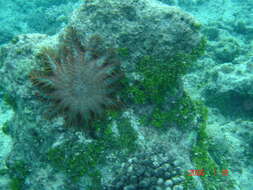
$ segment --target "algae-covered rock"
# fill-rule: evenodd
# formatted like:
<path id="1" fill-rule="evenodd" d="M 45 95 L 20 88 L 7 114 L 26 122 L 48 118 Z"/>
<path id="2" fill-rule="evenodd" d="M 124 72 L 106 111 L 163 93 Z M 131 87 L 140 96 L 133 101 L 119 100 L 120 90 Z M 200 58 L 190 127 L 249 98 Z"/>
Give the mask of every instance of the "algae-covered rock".
<path id="1" fill-rule="evenodd" d="M 198 31 L 200 24 L 190 15 L 182 11 L 178 7 L 169 6 L 158 1 L 136 0 L 125 0 L 121 1 L 113 0 L 96 0 L 92 1 L 88 1 L 79 9 L 75 12 L 71 24 L 76 29 L 85 41 L 90 36 L 96 34 L 104 38 L 109 46 L 128 49 L 130 53 L 130 58 L 135 59 L 144 55 L 155 56 L 155 57 L 163 60 L 179 53 L 189 53 L 200 44 L 201 37 Z"/>
<path id="2" fill-rule="evenodd" d="M 124 110 L 122 116 L 115 116 L 111 112 L 105 122 L 98 121 L 98 127 L 94 124 L 94 130 L 98 130 L 101 134 L 96 140 L 89 137 L 82 131 L 64 128 L 64 121 L 62 117 L 47 118 L 45 113 L 49 112 L 47 105 L 49 101 L 42 101 L 43 95 L 30 79 L 31 75 L 35 69 L 45 71 L 39 60 L 44 48 L 60 49 L 58 45 L 69 39 L 71 27 L 77 34 L 78 39 L 88 50 L 87 41 L 93 36 L 97 36 L 103 40 L 104 48 L 113 48 L 124 54 L 124 66 L 131 69 L 126 69 L 126 75 L 135 68 L 130 66 L 137 64 L 143 57 L 149 56 L 161 61 L 166 60 L 180 54 L 191 54 L 201 44 L 201 36 L 199 32 L 199 25 L 191 16 L 177 8 L 168 6 L 154 0 L 125 0 L 121 1 L 111 0 L 91 0 L 84 3 L 75 13 L 70 24 L 55 36 L 50 37 L 42 34 L 30 34 L 18 36 L 10 43 L 0 47 L 0 86 L 6 102 L 12 107 L 14 114 L 12 118 L 8 123 L 8 133 L 13 141 L 13 147 L 9 157 L 5 160 L 8 171 L 6 175 L 10 178 L 9 186 L 14 189 L 25 189 L 29 190 L 38 189 L 48 190 L 57 189 L 79 189 L 96 187 L 95 190 L 101 190 L 100 181 L 106 174 L 100 171 L 106 166 L 115 164 L 110 158 L 116 158 L 119 163 L 122 156 L 127 156 L 127 151 L 134 151 L 137 147 L 143 150 L 143 144 L 150 146 L 170 139 L 170 145 L 182 151 L 188 166 L 192 166 L 189 156 L 189 150 L 195 141 L 198 124 L 198 115 L 193 102 L 183 92 L 182 86 L 179 87 L 183 71 L 173 70 L 173 74 L 180 73 L 172 77 L 165 76 L 175 83 L 174 92 L 168 100 L 172 102 L 175 108 L 173 115 L 166 111 L 166 118 L 161 120 L 162 110 L 157 111 L 155 123 L 159 126 L 163 125 L 169 128 L 163 120 L 172 119 L 180 125 L 182 117 L 187 133 L 171 124 L 170 131 L 163 131 L 164 135 L 162 141 L 158 131 L 155 138 L 153 132 L 144 126 L 140 127 L 139 117 L 132 113 L 134 121 L 123 115 L 128 112 Z M 180 68 L 181 61 L 174 60 L 172 69 Z M 148 80 L 150 86 L 156 82 Z M 131 105 L 127 105 L 128 110 L 132 110 Z M 66 53 L 68 48 L 76 48 L 65 46 Z M 54 56 L 51 61 L 58 61 Z M 180 101 L 176 102 L 177 98 L 172 98 L 178 96 Z M 188 121 L 192 124 L 187 128 Z M 56 179 L 54 184 L 52 176 Z M 178 106 L 180 102 L 184 105 Z M 176 110 L 180 111 L 178 116 Z M 155 61 L 152 63 L 160 63 Z"/>

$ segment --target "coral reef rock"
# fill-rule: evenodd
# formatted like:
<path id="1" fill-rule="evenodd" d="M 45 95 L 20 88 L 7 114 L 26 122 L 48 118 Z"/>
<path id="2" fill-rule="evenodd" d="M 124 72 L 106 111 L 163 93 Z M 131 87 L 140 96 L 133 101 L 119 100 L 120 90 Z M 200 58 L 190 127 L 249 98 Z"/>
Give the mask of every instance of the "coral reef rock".
<path id="1" fill-rule="evenodd" d="M 88 39 L 87 36 L 91 36 L 95 33 L 107 40 L 108 47 L 110 46 L 128 49 L 130 56 L 133 60 L 138 61 L 138 58 L 144 55 L 155 56 L 156 58 L 165 59 L 179 53 L 189 53 L 194 48 L 198 46 L 200 42 L 201 36 L 199 32 L 199 28 L 200 24 L 190 15 L 180 10 L 179 8 L 167 5 L 155 0 L 124 0 L 120 1 L 116 0 L 94 0 L 90 1 L 86 1 L 81 8 L 74 12 L 71 25 L 77 29 L 84 39 Z"/>
<path id="2" fill-rule="evenodd" d="M 148 190 L 183 190 L 183 182 L 185 181 L 185 177 L 183 175 L 183 170 L 180 166 L 180 161 L 173 159 L 173 157 L 167 153 L 163 152 L 141 152 L 129 158 L 126 162 L 122 164 L 120 169 L 117 172 L 116 176 L 110 185 L 105 190 L 139 190 L 143 189 Z"/>

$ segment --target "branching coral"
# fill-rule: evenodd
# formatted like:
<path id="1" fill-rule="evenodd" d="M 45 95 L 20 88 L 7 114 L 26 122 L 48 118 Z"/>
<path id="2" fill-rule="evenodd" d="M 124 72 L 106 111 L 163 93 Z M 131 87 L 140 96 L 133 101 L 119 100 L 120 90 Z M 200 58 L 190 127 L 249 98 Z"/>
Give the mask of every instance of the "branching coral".
<path id="1" fill-rule="evenodd" d="M 116 55 L 114 51 L 103 48 L 100 37 L 94 36 L 83 46 L 76 32 L 73 28 L 69 28 L 57 51 L 46 47 L 41 53 L 38 60 L 44 65 L 44 70 L 32 74 L 32 79 L 45 93 L 45 98 L 55 104 L 54 111 L 56 113 L 60 113 L 64 115 L 68 124 L 78 126 L 85 126 L 90 127 L 92 121 L 96 118 L 101 118 L 104 114 L 105 110 L 109 108 L 113 108 L 117 107 L 119 100 L 116 94 L 117 91 L 120 86 L 120 80 L 123 75 L 119 68 L 120 64 L 117 60 Z"/>

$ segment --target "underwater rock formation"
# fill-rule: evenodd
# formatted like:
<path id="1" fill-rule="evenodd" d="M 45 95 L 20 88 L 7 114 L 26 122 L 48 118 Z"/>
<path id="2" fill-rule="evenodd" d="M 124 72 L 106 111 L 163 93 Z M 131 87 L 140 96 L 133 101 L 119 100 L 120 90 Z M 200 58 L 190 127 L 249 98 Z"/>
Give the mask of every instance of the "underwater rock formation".
<path id="1" fill-rule="evenodd" d="M 70 24 L 76 30 L 82 44 L 87 44 L 87 40 L 92 36 L 98 34 L 105 42 L 106 46 L 117 48 L 125 48 L 129 50 L 129 55 L 126 60 L 127 65 L 131 67 L 133 61 L 147 55 L 151 55 L 160 59 L 165 59 L 175 54 L 182 52 L 190 52 L 199 45 L 200 39 L 200 34 L 198 31 L 198 23 L 189 15 L 181 11 L 177 8 L 168 6 L 156 1 L 148 1 L 144 0 L 136 1 L 123 1 L 119 2 L 115 0 L 95 0 L 84 3 L 81 8 L 77 10 Z M 49 37 L 45 35 L 31 35 L 21 35 L 13 39 L 12 43 L 6 45 L 2 47 L 0 56 L 1 62 L 1 69 L 0 71 L 1 87 L 5 94 L 8 94 L 18 110 L 16 114 L 21 114 L 25 111 L 30 114 L 34 118 L 38 117 L 38 112 L 41 112 L 42 105 L 34 100 L 34 96 L 37 92 L 34 88 L 29 80 L 29 76 L 32 70 L 40 67 L 36 62 L 35 57 L 42 47 L 56 47 L 61 38 L 56 37 Z M 67 31 L 63 31 L 59 36 L 68 36 Z M 24 116 L 21 120 L 26 120 Z M 13 129 L 22 129 L 14 127 Z"/>
<path id="2" fill-rule="evenodd" d="M 177 54 L 180 53 L 189 53 L 200 44 L 201 37 L 199 30 L 200 24 L 190 15 L 180 10 L 179 8 L 167 5 L 155 0 L 150 1 L 146 0 L 124 0 L 120 1 L 114 0 L 93 0 L 91 1 L 87 1 L 74 14 L 71 24 L 80 34 L 84 40 L 89 36 L 97 34 L 107 41 L 107 44 L 117 48 L 127 48 L 132 59 L 136 60 L 136 58 L 146 55 L 153 56 L 162 60 Z"/>
<path id="3" fill-rule="evenodd" d="M 207 104 L 212 107 L 216 107 L 220 109 L 221 113 L 226 115 L 228 114 L 233 117 L 236 118 L 243 116 L 244 117 L 253 117 L 253 96 L 252 98 L 253 91 L 252 84 L 253 86 L 252 71 L 253 65 L 252 60 L 248 60 L 242 63 L 244 64 L 239 64 L 235 65 L 231 63 L 227 63 L 213 67 L 213 69 L 209 71 L 208 75 L 207 75 L 210 80 L 203 90 L 203 93 L 206 98 Z"/>
<path id="4" fill-rule="evenodd" d="M 29 190 L 42 188 L 44 190 L 51 190 L 48 184 L 48 178 L 43 176 L 33 177 L 38 175 L 51 176 L 61 176 L 61 184 L 65 184 L 58 189 L 79 189 L 86 185 L 86 177 L 82 172 L 87 171 L 86 165 L 83 170 L 78 174 L 72 173 L 79 165 L 78 161 L 82 160 L 82 163 L 92 163 L 92 167 L 96 167 L 98 161 L 93 163 L 93 158 L 97 156 L 94 152 L 98 151 L 105 152 L 103 148 L 106 148 L 107 154 L 110 155 L 111 147 L 98 147 L 105 145 L 100 142 L 94 142 L 82 133 L 72 130 L 67 130 L 63 128 L 64 122 L 63 118 L 57 117 L 49 121 L 43 117 L 43 113 L 48 111 L 45 107 L 45 103 L 38 99 L 38 90 L 32 83 L 29 78 L 32 70 L 41 69 L 41 65 L 39 65 L 36 58 L 43 48 L 58 48 L 63 39 L 69 35 L 68 30 L 64 29 L 55 36 L 50 37 L 46 35 L 36 34 L 19 35 L 10 42 L 0 48 L 0 86 L 3 93 L 8 101 L 14 112 L 12 119 L 8 123 L 8 134 L 13 138 L 13 148 L 10 155 L 6 161 L 8 172 L 11 182 L 16 182 L 23 188 Z M 120 1 L 114 0 L 93 0 L 91 1 L 86 1 L 75 13 L 68 27 L 73 27 L 77 32 L 78 39 L 83 46 L 87 45 L 90 38 L 94 35 L 100 36 L 105 42 L 105 48 L 127 49 L 128 53 L 124 60 L 126 74 L 142 57 L 149 55 L 164 60 L 179 53 L 191 53 L 199 44 L 201 40 L 201 36 L 199 32 L 199 25 L 191 16 L 175 7 L 170 7 L 154 0 L 124 0 Z M 73 142 L 78 141 L 82 146 L 70 157 L 68 161 L 73 165 L 68 165 L 63 158 L 66 156 L 63 152 L 68 150 L 70 143 L 66 143 L 65 149 L 57 148 L 69 139 Z M 78 178 L 78 183 L 74 184 L 70 184 L 69 176 Z M 48 151 L 50 154 L 50 159 L 55 165 L 49 164 L 49 160 Z M 189 139 L 188 145 L 192 145 L 193 137 Z M 43 175 L 41 173 L 41 168 L 46 168 Z M 61 153 L 65 156 L 59 157 L 56 153 Z M 124 141 L 128 142 L 130 140 L 125 137 Z M 116 132 L 112 130 L 107 135 Z M 86 155 L 93 155 L 92 159 Z M 178 131 L 174 132 L 179 135 Z M 178 139 L 182 139 L 181 135 Z M 85 155 L 81 157 L 78 155 Z"/>

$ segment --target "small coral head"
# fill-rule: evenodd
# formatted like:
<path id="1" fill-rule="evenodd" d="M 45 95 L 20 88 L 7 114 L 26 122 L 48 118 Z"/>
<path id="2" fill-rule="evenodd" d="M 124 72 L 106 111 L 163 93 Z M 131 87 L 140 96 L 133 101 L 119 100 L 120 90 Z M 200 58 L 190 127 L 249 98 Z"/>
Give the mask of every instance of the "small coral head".
<path id="1" fill-rule="evenodd" d="M 35 75 L 35 80 L 44 91 L 48 100 L 54 103 L 56 112 L 59 113 L 63 113 L 69 124 L 80 125 L 89 123 L 96 118 L 101 118 L 107 109 L 114 108 L 119 104 L 117 94 L 120 84 L 120 80 L 122 77 L 122 73 L 119 68 L 119 62 L 117 61 L 115 53 L 111 50 L 102 52 L 98 49 L 90 48 L 82 46 L 80 42 L 76 40 L 76 36 L 71 36 L 65 41 L 63 43 L 57 51 L 47 48 L 42 51 L 43 59 L 39 59 L 44 63 L 44 71 L 41 72 L 42 74 Z M 94 43 L 94 39 L 91 39 L 88 45 Z"/>

